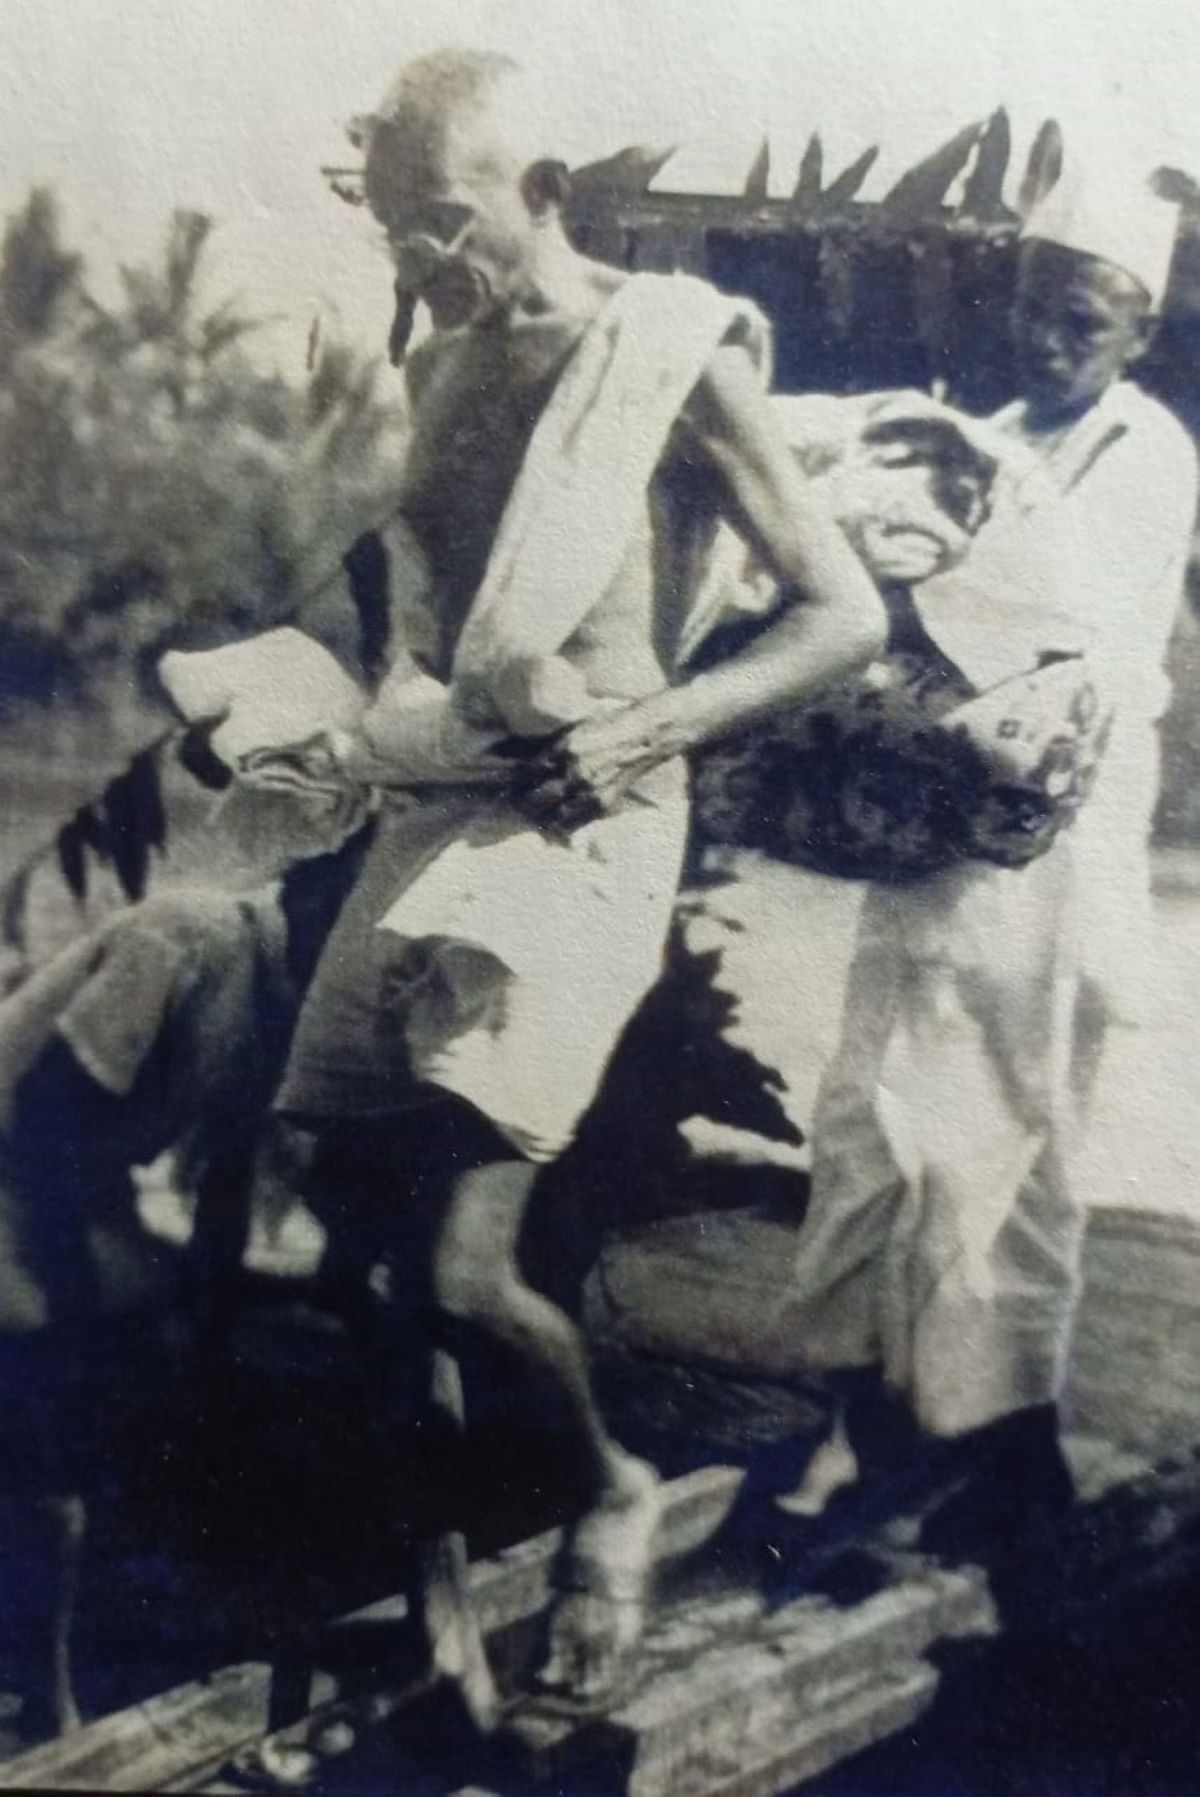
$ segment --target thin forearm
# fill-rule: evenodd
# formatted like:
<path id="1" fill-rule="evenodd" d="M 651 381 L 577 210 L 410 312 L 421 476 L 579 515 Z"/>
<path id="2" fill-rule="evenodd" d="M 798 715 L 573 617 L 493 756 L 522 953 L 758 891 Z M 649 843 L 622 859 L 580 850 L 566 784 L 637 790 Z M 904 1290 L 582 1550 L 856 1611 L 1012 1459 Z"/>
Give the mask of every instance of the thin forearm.
<path id="1" fill-rule="evenodd" d="M 852 616 L 820 605 L 798 605 L 739 656 L 700 675 L 678 690 L 690 747 L 716 740 L 784 711 L 798 708 L 831 682 L 868 663 L 883 647 L 885 635 L 883 606 L 872 589 L 870 606 Z"/>
<path id="2" fill-rule="evenodd" d="M 830 682 L 869 661 L 882 647 L 881 610 L 865 613 L 852 628 L 843 614 L 815 605 L 797 606 L 746 650 L 714 668 L 631 706 L 627 717 L 645 746 L 647 761 L 660 761 L 695 749 L 801 705 Z"/>

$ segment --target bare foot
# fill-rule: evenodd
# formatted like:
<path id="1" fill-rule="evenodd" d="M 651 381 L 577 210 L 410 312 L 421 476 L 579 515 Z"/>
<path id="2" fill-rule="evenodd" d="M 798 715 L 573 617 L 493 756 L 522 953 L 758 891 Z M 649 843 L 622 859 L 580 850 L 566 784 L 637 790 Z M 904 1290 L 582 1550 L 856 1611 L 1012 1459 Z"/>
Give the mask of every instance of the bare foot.
<path id="1" fill-rule="evenodd" d="M 444 1536 L 420 1550 L 421 1601 L 432 1674 L 455 1682 L 473 1722 L 482 1733 L 491 1732 L 497 1725 L 501 1707 L 477 1616 L 470 1599 L 465 1541 L 459 1533 Z"/>
<path id="2" fill-rule="evenodd" d="M 837 1492 L 857 1483 L 860 1472 L 859 1465 L 845 1430 L 844 1420 L 839 1413 L 830 1436 L 819 1445 L 810 1460 L 801 1483 L 790 1492 L 775 1497 L 775 1506 L 786 1514 L 805 1519 L 815 1519 L 822 1515 Z"/>
<path id="3" fill-rule="evenodd" d="M 582 1712 L 610 1708 L 619 1700 L 644 1633 L 661 1507 L 661 1488 L 656 1474 L 645 1464 L 625 1455 L 611 1489 L 577 1527 L 568 1548 L 560 1596 L 551 1621 L 548 1657 L 536 1680 L 537 1697 Z"/>

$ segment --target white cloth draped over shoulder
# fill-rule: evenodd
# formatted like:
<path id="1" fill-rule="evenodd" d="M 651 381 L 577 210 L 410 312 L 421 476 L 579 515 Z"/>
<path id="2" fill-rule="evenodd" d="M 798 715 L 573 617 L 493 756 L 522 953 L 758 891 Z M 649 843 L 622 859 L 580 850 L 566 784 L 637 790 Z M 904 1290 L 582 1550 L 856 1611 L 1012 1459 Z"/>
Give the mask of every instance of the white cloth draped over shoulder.
<path id="1" fill-rule="evenodd" d="M 301 1022 L 279 1103 L 284 1108 L 355 1113 L 385 1110 L 404 1102 L 404 1087 L 437 1087 L 468 1099 L 524 1156 L 548 1160 L 563 1151 L 592 1098 L 621 1030 L 660 971 L 688 826 L 685 769 L 669 763 L 641 782 L 621 809 L 564 839 L 539 833 L 488 783 L 504 765 L 491 752 L 505 735 L 544 736 L 619 701 L 592 691 L 571 647 L 580 625 L 602 628 L 604 606 L 648 517 L 651 484 L 688 398 L 721 344 L 742 341 L 767 379 L 767 329 L 756 311 L 689 277 L 641 275 L 628 278 L 584 333 L 538 421 L 500 523 L 487 572 L 464 621 L 445 688 L 412 665 L 397 668 L 367 724 L 397 781 L 443 781 L 442 790 L 384 810 L 376 846 L 323 958 Z M 475 773 L 482 786 L 452 788 Z"/>
<path id="2" fill-rule="evenodd" d="M 767 329 L 755 309 L 689 277 L 643 275 L 625 282 L 577 348 L 529 445 L 520 475 L 504 515 L 485 579 L 470 609 L 455 652 L 452 687 L 468 715 L 498 713 L 512 732 L 536 736 L 587 715 L 595 706 L 581 678 L 561 651 L 619 574 L 651 480 L 685 404 L 718 347 L 733 340 L 744 344 L 766 382 L 769 375 Z"/>
<path id="3" fill-rule="evenodd" d="M 1156 722 L 1167 700 L 1163 659 L 1179 602 L 1196 506 L 1196 455 L 1182 427 L 1157 403 L 1130 386 L 1118 385 L 1077 425 L 1036 455 L 1019 406 L 995 420 L 1014 439 L 1016 472 L 963 566 L 913 594 L 929 634 L 978 686 L 985 687 L 1054 653 L 1085 653 L 1116 713 L 1107 755 L 1080 817 L 1042 859 L 1017 872 L 970 863 L 910 888 L 871 890 L 864 904 L 837 1052 L 823 1079 L 815 1113 L 813 1189 L 787 1312 L 780 1321 L 804 1366 L 880 1364 L 929 1430 L 953 1435 L 1015 1409 L 1057 1400 L 1064 1382 L 1088 1194 L 1073 1177 L 1103 1030 L 1122 1015 L 1146 945 L 1149 913 L 1148 839 L 1157 792 Z"/>
<path id="4" fill-rule="evenodd" d="M 576 347 L 533 434 L 500 524 L 484 581 L 473 599 L 455 650 L 451 680 L 446 686 L 403 660 L 388 679 L 368 728 L 385 732 L 386 756 L 399 775 L 409 764 L 416 779 L 496 773 L 490 751 L 498 736 L 544 736 L 596 712 L 598 701 L 569 655 L 569 641 L 616 581 L 645 508 L 648 488 L 684 406 L 716 349 L 729 341 L 744 345 L 766 386 L 770 373 L 770 333 L 758 310 L 691 277 L 641 274 L 624 281 Z"/>

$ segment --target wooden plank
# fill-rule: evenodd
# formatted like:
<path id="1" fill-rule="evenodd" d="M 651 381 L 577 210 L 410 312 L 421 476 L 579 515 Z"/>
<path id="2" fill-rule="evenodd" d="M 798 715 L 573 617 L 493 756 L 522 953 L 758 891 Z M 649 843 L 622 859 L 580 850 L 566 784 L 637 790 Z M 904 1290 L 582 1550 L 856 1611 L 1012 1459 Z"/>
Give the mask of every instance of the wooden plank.
<path id="1" fill-rule="evenodd" d="M 702 1787 L 687 1787 L 687 1797 L 775 1797 L 821 1775 L 848 1758 L 914 1725 L 931 1705 L 938 1687 L 939 1677 L 930 1665 L 921 1663 L 897 1673 L 891 1673 L 839 1688 L 822 1686 L 810 1693 L 804 1718 L 796 1717 L 788 1747 L 766 1758 L 756 1756 L 739 1766 L 728 1778 L 715 1780 Z M 498 1792 L 474 1783 L 458 1788 L 451 1797 L 502 1797 Z M 563 1797 L 565 1786 L 553 1786 L 546 1797 Z M 240 1787 L 230 1786 L 226 1797 L 242 1797 Z M 679 1797 L 682 1786 L 673 1789 L 669 1797 Z M 225 1797 L 225 1793 L 211 1792 L 208 1797 Z"/>
<path id="2" fill-rule="evenodd" d="M 161 1790 L 205 1763 L 220 1764 L 245 1743 L 263 1737 L 268 1727 L 271 1667 L 249 1662 L 167 1692 L 87 1726 L 67 1738 L 37 1747 L 0 1765 L 0 1789 L 109 1790 Z M 549 1599 L 554 1562 L 562 1546 L 562 1532 L 556 1529 L 473 1565 L 471 1576 L 485 1633 L 497 1633 L 539 1613 Z M 668 1483 L 658 1552 L 664 1561 L 686 1554 L 720 1526 L 733 1500 L 741 1476 L 736 1468 L 712 1466 Z M 403 1624 L 408 1611 L 403 1596 L 395 1596 L 365 1607 L 329 1625 L 331 1642 L 355 1627 Z M 338 1695 L 332 1680 L 318 1668 L 311 1706 L 332 1701 Z"/>
<path id="3" fill-rule="evenodd" d="M 789 1314 L 789 1288 L 796 1247 L 795 1226 L 746 1211 L 713 1217 L 674 1219 L 611 1241 L 589 1291 L 590 1324 L 600 1350 L 771 1380 L 795 1379 L 804 1316 Z M 1089 1432 L 1109 1434 L 1131 1448 L 1159 1452 L 1200 1435 L 1200 1388 L 1192 1373 L 1200 1353 L 1200 1225 L 1181 1215 L 1113 1209 L 1092 1212 L 1084 1250 L 1083 1291 L 1073 1345 L 1070 1411 Z"/>
<path id="4" fill-rule="evenodd" d="M 822 1684 L 809 1692 L 804 1710 L 794 1717 L 788 1746 L 768 1756 L 754 1755 L 726 1777 L 720 1776 L 703 1786 L 670 1786 L 669 1797 L 678 1797 L 686 1789 L 688 1797 L 774 1797 L 820 1775 L 848 1758 L 914 1725 L 930 1706 L 938 1690 L 938 1674 L 923 1661 L 903 1670 L 831 1687 Z M 245 1785 L 231 1780 L 193 1786 L 206 1797 L 245 1797 Z M 473 1782 L 456 1788 L 451 1797 L 503 1797 L 496 1789 Z M 567 1787 L 551 1781 L 542 1797 L 562 1797 Z"/>
<path id="5" fill-rule="evenodd" d="M 769 1614 L 761 1597 L 747 1592 L 699 1593 L 670 1604 L 652 1622 L 638 1670 L 636 1695 L 603 1720 L 571 1724 L 535 1702 L 522 1702 L 505 1723 L 509 1743 L 523 1749 L 524 1781 L 547 1796 L 572 1788 L 627 1790 L 629 1797 L 762 1797 L 836 1763 L 915 1719 L 931 1698 L 938 1681 L 921 1657 L 935 1641 L 992 1631 L 994 1619 L 985 1581 L 972 1570 L 950 1571 L 918 1558 L 897 1556 L 886 1589 L 850 1609 L 813 1596 Z M 356 1748 L 378 1758 L 389 1750 L 349 1705 L 345 1712 L 350 1746 L 321 1751 L 334 1711 L 279 1732 L 259 1746 L 276 1765 L 290 1754 L 309 1754 L 315 1782 L 354 1789 Z M 403 1699 L 377 1712 L 376 1726 L 386 1724 L 397 1742 L 398 1778 L 406 1730 Z M 186 1785 L 215 1797 L 238 1789 L 236 1779 L 221 1774 Z M 348 1755 L 339 1771 L 332 1762 Z"/>
<path id="6" fill-rule="evenodd" d="M 751 1762 L 737 1769 L 724 1783 L 708 1785 L 705 1797 L 775 1797 L 821 1775 L 857 1754 L 913 1726 L 933 1702 L 939 1683 L 937 1672 L 924 1662 L 900 1673 L 891 1673 L 865 1681 L 839 1693 L 820 1691 L 811 1694 L 817 1707 L 810 1710 L 803 1725 L 794 1726 L 788 1746 L 771 1758 Z"/>
<path id="7" fill-rule="evenodd" d="M 41 1746 L 0 1765 L 0 1789 L 27 1789 L 135 1791 L 159 1789 L 184 1766 L 262 1733 L 268 1725 L 271 1668 L 264 1663 L 246 1663 L 218 1671 L 87 1726 L 68 1737 Z"/>
<path id="8" fill-rule="evenodd" d="M 738 1780 L 747 1767 L 806 1759 L 819 1740 L 824 1767 L 861 1749 L 861 1705 L 853 1706 L 854 1726 L 846 1736 L 828 1722 L 832 1695 L 840 1690 L 884 1691 L 891 1677 L 918 1673 L 921 1657 L 936 1641 L 993 1631 L 995 1622 L 985 1580 L 972 1570 L 950 1571 L 916 1559 L 897 1561 L 893 1581 L 872 1598 L 846 1609 L 814 1596 L 770 1614 L 744 1593 L 724 1600 L 701 1597 L 667 1610 L 648 1633 L 635 1695 L 613 1713 L 605 1728 L 635 1742 L 628 1786 L 629 1797 L 660 1797 L 741 1789 Z M 541 1715 L 534 1703 L 518 1725 L 534 1752 L 537 1768 L 552 1788 L 569 1787 L 571 1768 L 583 1769 L 597 1751 L 594 1730 Z M 928 1690 L 923 1672 L 916 1684 Z"/>
<path id="9" fill-rule="evenodd" d="M 893 1545 L 902 1532 L 890 1531 L 872 1544 L 884 1581 L 881 1590 L 848 1608 L 813 1594 L 772 1613 L 754 1592 L 699 1590 L 667 1601 L 651 1623 L 633 1694 L 606 1719 L 574 1725 L 535 1702 L 524 1701 L 508 1719 L 508 1733 L 525 1747 L 526 1787 L 547 1797 L 573 1787 L 625 1791 L 628 1797 L 763 1797 L 799 1785 L 915 1721 L 932 1698 L 937 1680 L 924 1659 L 935 1642 L 993 1632 L 996 1625 L 985 1579 L 978 1569 L 949 1567 Z M 1031 1568 L 1024 1626 L 1037 1631 L 1068 1628 L 1125 1589 L 1151 1590 L 1165 1578 L 1178 1579 L 1200 1509 L 1200 1454 L 1172 1468 L 1148 1469 L 1093 1442 L 1095 1493 L 1084 1512 L 1065 1520 L 1054 1551 Z M 422 1734 L 402 1713 L 421 1693 L 392 1694 L 374 1714 L 347 1707 L 347 1743 L 322 1755 L 321 1742 L 334 1711 L 270 1738 L 275 1749 L 305 1748 L 317 1756 L 315 1773 L 338 1789 L 354 1790 L 357 1750 L 364 1750 L 377 1770 L 395 1757 L 399 1789 L 404 1785 L 405 1754 Z M 215 1793 L 238 1789 L 218 1771 L 215 1779 L 192 1779 L 187 1788 Z M 1009 1592 L 1007 1622 L 1023 1610 L 1014 1589 Z M 477 1793 L 488 1797 L 485 1774 Z"/>

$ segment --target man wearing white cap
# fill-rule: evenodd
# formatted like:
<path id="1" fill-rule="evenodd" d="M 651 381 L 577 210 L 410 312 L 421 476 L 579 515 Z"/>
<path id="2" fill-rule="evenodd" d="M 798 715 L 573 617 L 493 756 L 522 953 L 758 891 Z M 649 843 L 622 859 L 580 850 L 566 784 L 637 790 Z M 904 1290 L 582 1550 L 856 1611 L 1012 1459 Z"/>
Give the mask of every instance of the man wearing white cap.
<path id="1" fill-rule="evenodd" d="M 969 1501 L 941 1519 L 940 1546 L 977 1546 L 980 1531 L 1002 1541 L 1028 1513 L 1068 1500 L 1072 1487 L 1057 1435 L 1087 1200 L 1075 1178 L 1079 1124 L 1111 1025 L 1133 1019 L 1149 924 L 1149 837 L 1158 787 L 1157 721 L 1169 696 L 1162 666 L 1181 591 L 1197 503 L 1196 453 L 1180 423 L 1124 376 L 1146 348 L 1167 285 L 1178 213 L 1144 189 L 1125 194 L 1061 185 L 1026 222 L 1013 323 L 1021 397 L 992 421 L 1008 462 L 990 517 L 961 567 L 913 591 L 927 634 L 978 692 L 1060 657 L 1082 656 L 1113 718 L 1107 752 L 1080 819 L 1047 853 L 1020 872 L 968 861 L 914 888 L 876 888 L 867 900 L 839 1049 L 818 1100 L 813 1191 L 787 1323 L 805 1363 L 843 1376 L 849 1407 L 783 1509 L 810 1518 L 859 1476 L 862 1451 L 879 1432 L 877 1371 L 927 1438 L 951 1444 L 981 1476 L 968 1487 Z"/>
<path id="2" fill-rule="evenodd" d="M 1061 614 L 1062 649 L 1085 651 L 1117 709 L 1113 735 L 1100 780 L 1072 841 L 1082 900 L 1082 952 L 1095 1028 L 1140 1017 L 1138 980 L 1150 923 L 1149 839 L 1159 782 L 1158 722 L 1170 697 L 1163 663 L 1179 604 L 1196 511 L 1196 454 L 1179 421 L 1124 376 L 1146 350 L 1166 292 L 1178 223 L 1178 208 L 1140 187 L 1062 181 L 1033 213 L 1024 227 L 1014 327 L 1021 397 L 993 421 L 1028 461 L 957 577 L 924 588 L 920 604 L 926 625 L 961 668 L 980 684 L 1019 665 L 1023 653 L 1021 601 L 1042 618 L 1048 600 Z M 1001 605 L 1006 629 L 993 628 Z"/>

